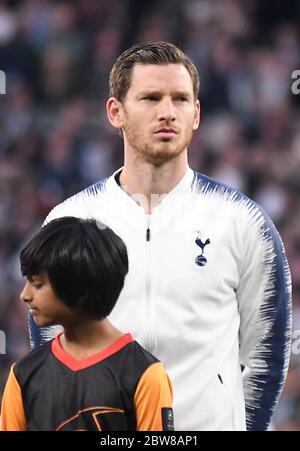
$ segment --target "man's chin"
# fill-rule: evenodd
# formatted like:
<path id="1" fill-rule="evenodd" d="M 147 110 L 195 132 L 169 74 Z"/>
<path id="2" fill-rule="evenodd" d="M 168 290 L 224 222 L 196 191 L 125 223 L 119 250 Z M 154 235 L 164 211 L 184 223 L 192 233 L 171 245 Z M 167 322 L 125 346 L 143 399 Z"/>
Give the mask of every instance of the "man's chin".
<path id="1" fill-rule="evenodd" d="M 179 156 L 180 155 L 181 155 L 184 150 L 185 149 L 176 150 L 169 148 L 155 148 L 157 149 L 152 149 L 145 152 L 144 155 L 147 162 L 155 166 L 161 166 L 166 163 L 173 160 Z"/>
<path id="2" fill-rule="evenodd" d="M 147 155 L 146 157 L 146 161 L 154 166 L 158 167 L 163 165 L 173 160 L 178 156 L 176 155 L 171 154 L 165 155 L 167 154 L 156 154 L 154 155 Z"/>

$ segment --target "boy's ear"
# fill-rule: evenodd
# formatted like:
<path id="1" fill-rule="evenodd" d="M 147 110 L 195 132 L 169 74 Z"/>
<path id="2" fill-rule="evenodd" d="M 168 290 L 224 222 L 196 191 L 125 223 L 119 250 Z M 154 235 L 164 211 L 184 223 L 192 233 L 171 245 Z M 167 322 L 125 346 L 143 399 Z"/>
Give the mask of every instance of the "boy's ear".
<path id="1" fill-rule="evenodd" d="M 120 129 L 123 127 L 123 108 L 121 102 L 119 102 L 116 98 L 112 97 L 110 97 L 107 102 L 106 104 L 106 108 L 107 114 L 109 121 L 113 127 Z"/>

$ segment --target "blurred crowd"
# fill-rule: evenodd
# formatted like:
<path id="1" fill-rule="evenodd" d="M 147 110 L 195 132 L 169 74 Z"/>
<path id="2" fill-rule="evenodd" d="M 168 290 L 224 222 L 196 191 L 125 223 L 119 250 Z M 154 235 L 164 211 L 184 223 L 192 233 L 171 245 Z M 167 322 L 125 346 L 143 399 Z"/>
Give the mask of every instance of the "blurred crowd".
<path id="1" fill-rule="evenodd" d="M 190 148 L 190 163 L 192 167 L 244 192 L 263 206 L 275 223 L 284 241 L 293 278 L 293 342 L 291 362 L 286 387 L 274 417 L 273 428 L 277 430 L 300 430 L 300 95 L 294 95 L 291 90 L 293 70 L 300 69 L 300 5 L 298 1 L 220 0 L 94 0 L 60 1 L 40 0 L 0 1 L 0 69 L 6 73 L 6 95 L 0 95 L 0 329 L 6 335 L 6 354 L 0 354 L 0 397 L 11 363 L 29 351 L 26 311 L 18 297 L 23 282 L 19 270 L 18 254 L 23 243 L 42 223 L 49 210 L 64 199 L 112 172 L 122 165 L 122 139 L 106 120 L 105 101 L 108 95 L 108 74 L 115 59 L 124 49 L 137 42 L 153 40 L 167 40 L 179 45 L 196 63 L 201 78 L 200 97 L 203 120 Z"/>

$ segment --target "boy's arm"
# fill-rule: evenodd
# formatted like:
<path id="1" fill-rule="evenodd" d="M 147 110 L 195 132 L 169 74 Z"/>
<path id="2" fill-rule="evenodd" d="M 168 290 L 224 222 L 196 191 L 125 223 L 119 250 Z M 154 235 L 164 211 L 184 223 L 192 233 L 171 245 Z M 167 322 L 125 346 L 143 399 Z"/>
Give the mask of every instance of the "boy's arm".
<path id="1" fill-rule="evenodd" d="M 139 382 L 135 393 L 134 400 L 137 422 L 137 431 L 169 431 L 174 430 L 174 423 L 172 406 L 173 402 L 172 386 L 169 378 L 161 362 L 154 363 L 143 374 Z"/>
<path id="2" fill-rule="evenodd" d="M 14 364 L 11 368 L 4 392 L 2 402 L 0 424 L 0 431 L 25 431 L 27 430 L 24 410 L 20 386 L 19 385 L 14 373 Z"/>

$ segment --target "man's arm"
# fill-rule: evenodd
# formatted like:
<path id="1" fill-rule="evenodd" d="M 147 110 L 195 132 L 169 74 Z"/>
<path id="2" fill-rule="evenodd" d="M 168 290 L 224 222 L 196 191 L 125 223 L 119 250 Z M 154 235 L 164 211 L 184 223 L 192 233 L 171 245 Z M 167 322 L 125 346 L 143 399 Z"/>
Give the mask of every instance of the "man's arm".
<path id="1" fill-rule="evenodd" d="M 62 330 L 61 326 L 38 327 L 34 321 L 32 315 L 28 312 L 28 323 L 30 343 L 31 349 L 35 349 L 40 346 L 56 337 Z"/>
<path id="2" fill-rule="evenodd" d="M 258 209 L 254 209 L 255 214 L 251 215 L 250 223 L 247 227 L 244 239 L 244 259 L 237 296 L 241 318 L 240 331 L 240 361 L 244 368 L 243 375 L 244 391 L 246 407 L 247 430 L 266 430 L 270 423 L 272 414 L 280 396 L 286 378 L 289 360 L 291 340 L 291 284 L 289 268 L 281 239 L 270 218 L 262 211 Z"/>
<path id="3" fill-rule="evenodd" d="M 84 217 L 88 216 L 84 210 L 80 202 L 80 198 L 78 194 L 77 194 L 58 205 L 52 209 L 44 221 L 43 226 L 51 221 L 60 217 L 70 216 L 79 217 Z M 31 314 L 29 312 L 28 317 L 28 324 L 30 343 L 31 349 L 35 349 L 40 346 L 47 342 L 56 337 L 56 335 L 62 331 L 62 327 L 58 326 L 38 327 L 35 323 Z M 88 188 L 86 191 L 88 192 Z"/>
<path id="4" fill-rule="evenodd" d="M 139 382 L 135 393 L 134 400 L 138 431 L 169 431 L 174 430 L 174 423 L 172 406 L 173 402 L 172 390 L 171 383 L 168 376 L 163 367 L 162 363 L 158 362 L 149 367 L 142 376 Z"/>
<path id="5" fill-rule="evenodd" d="M 60 217 L 71 216 L 83 218 L 94 218 L 97 211 L 99 211 L 99 205 L 98 194 L 105 189 L 106 179 L 103 179 L 79 193 L 74 195 L 52 209 L 44 221 L 43 225 L 45 225 L 52 220 Z M 61 330 L 61 327 L 53 326 L 40 328 L 35 324 L 31 315 L 29 315 L 28 322 L 29 327 L 30 343 L 32 348 L 35 348 L 54 338 Z"/>

